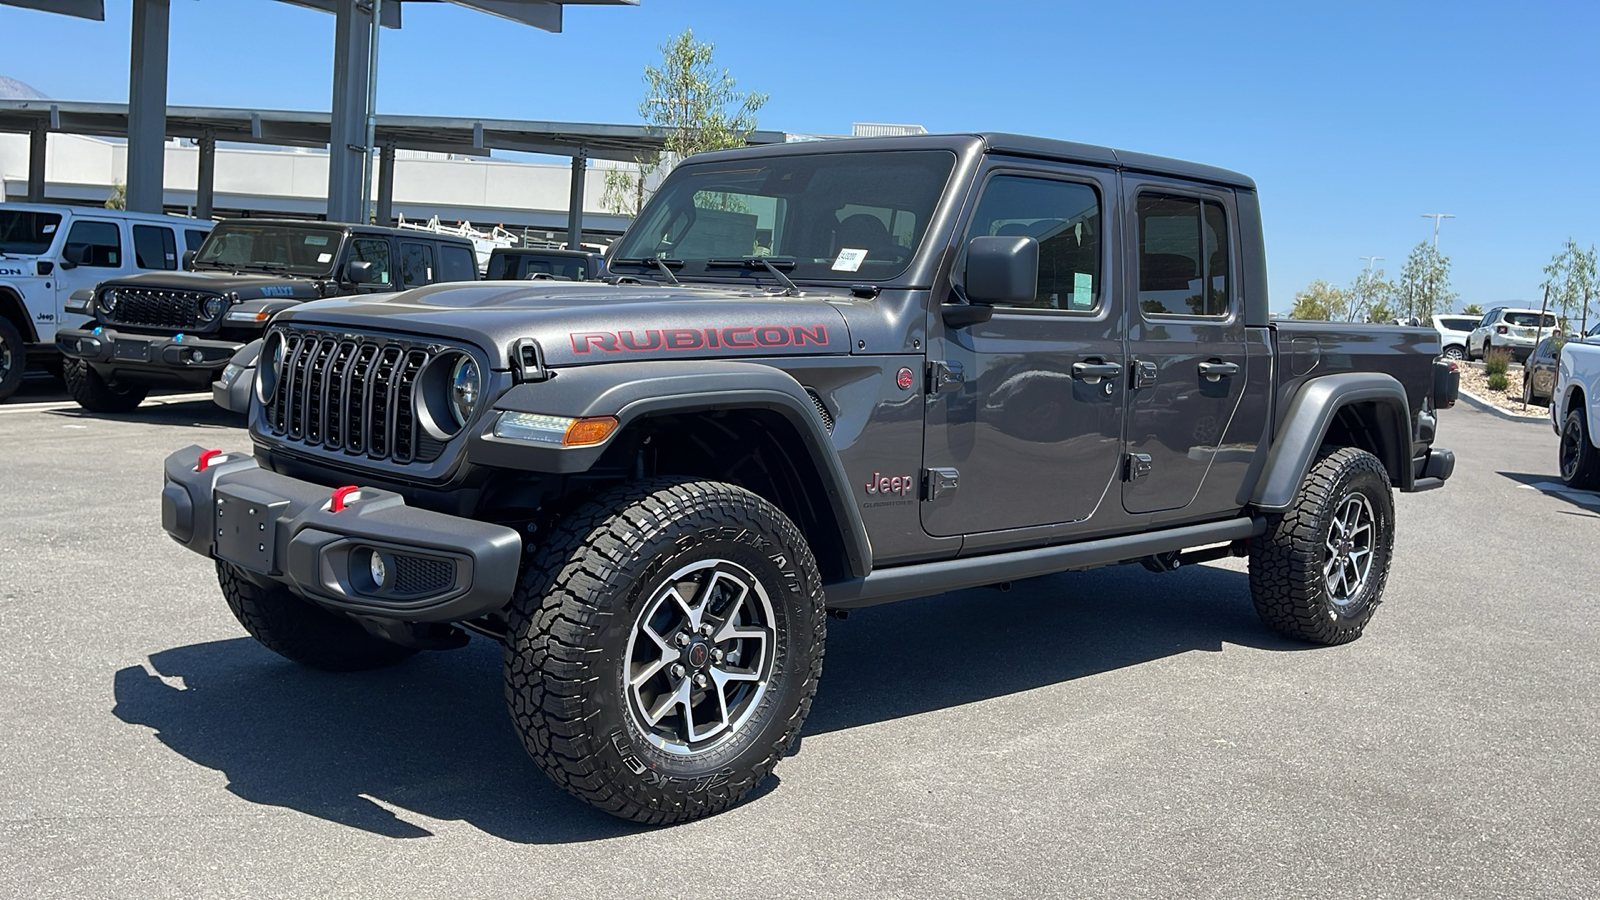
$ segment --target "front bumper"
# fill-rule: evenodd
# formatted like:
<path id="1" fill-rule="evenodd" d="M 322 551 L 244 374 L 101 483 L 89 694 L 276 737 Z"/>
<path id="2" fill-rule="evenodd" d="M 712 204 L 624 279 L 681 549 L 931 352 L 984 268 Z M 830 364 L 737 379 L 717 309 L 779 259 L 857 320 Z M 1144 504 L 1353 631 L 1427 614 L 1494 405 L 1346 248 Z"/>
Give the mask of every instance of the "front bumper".
<path id="1" fill-rule="evenodd" d="M 243 345 L 239 342 L 196 338 L 188 335 L 154 335 L 124 332 L 102 326 L 81 329 L 64 329 L 57 332 L 56 347 L 66 356 L 98 365 L 130 369 L 162 369 L 181 373 L 208 374 L 222 369 Z"/>
<path id="2" fill-rule="evenodd" d="M 253 457 L 240 453 L 214 457 L 203 471 L 198 466 L 203 447 L 191 446 L 166 458 L 161 525 L 175 540 L 199 554 L 232 563 L 261 579 L 283 583 L 305 598 L 326 607 L 351 614 L 412 622 L 453 622 L 475 618 L 503 608 L 514 592 L 523 550 L 521 536 L 511 528 L 409 507 L 398 493 L 365 488 L 348 498 L 342 511 L 334 512 L 329 488 L 263 470 Z M 387 577 L 381 586 L 372 576 L 371 556 L 381 555 Z"/>

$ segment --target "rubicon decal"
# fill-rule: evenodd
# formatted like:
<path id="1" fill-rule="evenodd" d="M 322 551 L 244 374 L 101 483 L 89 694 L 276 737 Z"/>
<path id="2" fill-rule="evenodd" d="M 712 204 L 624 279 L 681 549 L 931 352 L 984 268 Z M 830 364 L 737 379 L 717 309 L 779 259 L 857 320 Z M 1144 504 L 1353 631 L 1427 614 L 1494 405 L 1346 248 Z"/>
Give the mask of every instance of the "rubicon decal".
<path id="1" fill-rule="evenodd" d="M 574 353 L 588 353 L 592 351 L 617 352 L 691 351 L 705 349 L 736 348 L 826 347 L 829 342 L 826 326 L 820 324 L 812 326 L 765 326 L 697 329 L 678 328 L 590 332 L 575 332 L 570 334 Z"/>
<path id="2" fill-rule="evenodd" d="M 886 476 L 879 472 L 875 472 L 865 485 L 865 492 L 869 495 L 894 495 L 905 497 L 913 488 L 915 481 L 911 475 Z"/>

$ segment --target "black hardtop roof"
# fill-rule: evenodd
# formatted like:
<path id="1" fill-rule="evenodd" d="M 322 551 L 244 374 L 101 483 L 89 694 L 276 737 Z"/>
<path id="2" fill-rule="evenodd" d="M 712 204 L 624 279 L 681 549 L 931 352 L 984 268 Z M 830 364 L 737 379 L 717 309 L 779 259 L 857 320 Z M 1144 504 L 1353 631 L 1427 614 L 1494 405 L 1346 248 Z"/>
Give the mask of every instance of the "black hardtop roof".
<path id="1" fill-rule="evenodd" d="M 234 217 L 216 221 L 215 226 L 234 224 L 259 224 L 292 227 L 316 227 L 363 235 L 382 235 L 413 239 L 424 239 L 445 241 L 472 246 L 471 241 L 463 237 L 419 230 L 366 224 L 332 222 L 320 220 L 253 217 Z"/>
<path id="2" fill-rule="evenodd" d="M 587 250 L 574 250 L 559 248 L 522 247 L 497 247 L 491 252 L 491 256 L 498 255 L 543 255 L 560 257 L 585 258 L 600 256 L 601 254 Z"/>
<path id="3" fill-rule="evenodd" d="M 1074 142 L 1003 133 L 977 133 L 829 139 L 747 147 L 704 154 L 695 157 L 694 161 L 766 156 L 918 149 L 946 149 L 959 153 L 990 153 L 1095 165 L 1141 173 L 1178 177 L 1255 191 L 1255 182 L 1245 175 L 1222 168 L 1186 161 Z"/>

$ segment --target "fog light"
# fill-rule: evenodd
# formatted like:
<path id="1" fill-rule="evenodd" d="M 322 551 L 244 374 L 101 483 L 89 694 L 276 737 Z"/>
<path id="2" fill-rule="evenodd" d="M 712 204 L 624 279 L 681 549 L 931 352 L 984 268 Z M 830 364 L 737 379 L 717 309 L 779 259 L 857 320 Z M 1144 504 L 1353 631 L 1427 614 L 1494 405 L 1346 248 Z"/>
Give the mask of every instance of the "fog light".
<path id="1" fill-rule="evenodd" d="M 203 351 L 197 349 L 190 352 L 189 357 L 190 361 L 197 364 L 204 362 L 204 355 Z"/>
<path id="2" fill-rule="evenodd" d="M 388 571 L 382 554 L 374 550 L 369 553 L 369 568 L 373 583 L 379 589 L 386 587 Z"/>

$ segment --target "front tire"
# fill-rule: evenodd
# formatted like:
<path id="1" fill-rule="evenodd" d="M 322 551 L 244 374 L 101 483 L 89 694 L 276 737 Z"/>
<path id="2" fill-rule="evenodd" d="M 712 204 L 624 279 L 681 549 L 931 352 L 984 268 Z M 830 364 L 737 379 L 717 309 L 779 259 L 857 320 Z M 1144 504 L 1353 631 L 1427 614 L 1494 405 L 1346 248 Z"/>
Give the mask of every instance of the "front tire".
<path id="1" fill-rule="evenodd" d="M 1559 463 L 1561 480 L 1569 487 L 1589 490 L 1600 488 L 1600 453 L 1594 446 L 1584 410 L 1580 408 L 1574 408 L 1567 414 L 1560 437 L 1559 452 Z"/>
<path id="2" fill-rule="evenodd" d="M 0 317 L 0 401 L 4 401 L 14 394 L 21 386 L 27 366 L 27 347 L 22 335 L 16 326 L 8 319 Z"/>
<path id="3" fill-rule="evenodd" d="M 234 566 L 220 561 L 217 565 L 218 580 L 229 608 L 246 631 L 266 648 L 290 660 L 315 668 L 331 671 L 357 671 L 391 666 L 408 658 L 418 651 L 376 637 L 352 620 L 319 607 L 299 597 L 284 586 L 261 587 Z"/>
<path id="4" fill-rule="evenodd" d="M 1267 533 L 1250 541 L 1249 573 L 1252 597 L 1261 621 L 1282 636 L 1324 645 L 1344 644 L 1360 636 L 1381 601 L 1391 559 L 1394 524 L 1393 496 L 1388 474 L 1376 457 L 1363 450 L 1347 447 L 1328 451 L 1312 465 L 1287 513 L 1269 517 Z"/>
<path id="5" fill-rule="evenodd" d="M 505 690 L 512 721 L 529 754 L 551 779 L 584 802 L 625 819 L 652 824 L 681 822 L 721 812 L 737 802 L 769 775 L 800 732 L 820 679 L 825 633 L 824 601 L 815 560 L 799 530 L 781 511 L 750 491 L 723 483 L 663 479 L 622 486 L 573 512 L 556 528 L 525 575 L 513 600 L 505 661 Z"/>
<path id="6" fill-rule="evenodd" d="M 123 385 L 110 383 L 83 360 L 69 359 L 64 364 L 63 373 L 69 394 L 85 409 L 99 413 L 123 413 L 131 411 L 140 405 L 148 394 L 148 387 L 144 385 Z"/>

